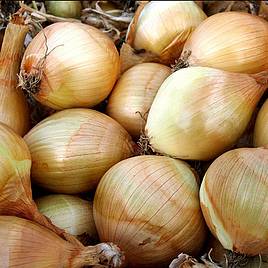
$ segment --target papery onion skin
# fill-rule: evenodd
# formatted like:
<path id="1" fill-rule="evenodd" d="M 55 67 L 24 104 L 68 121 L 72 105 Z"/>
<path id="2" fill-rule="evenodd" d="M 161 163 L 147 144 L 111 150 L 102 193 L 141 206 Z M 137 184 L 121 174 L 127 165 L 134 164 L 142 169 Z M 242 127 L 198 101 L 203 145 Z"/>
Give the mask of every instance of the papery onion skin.
<path id="1" fill-rule="evenodd" d="M 144 127 L 144 120 L 147 116 L 149 110 L 157 91 L 163 82 L 171 73 L 171 69 L 165 65 L 154 63 L 143 63 L 134 66 L 123 74 L 117 82 L 109 98 L 107 108 L 107 114 L 113 118 L 121 124 L 132 136 L 137 137 L 141 134 L 141 132 Z"/>
<path id="2" fill-rule="evenodd" d="M 255 124 L 254 133 L 254 138 L 253 142 L 255 147 L 259 147 L 268 145 L 268 100 L 265 101 L 265 102 L 258 113 Z"/>
<path id="3" fill-rule="evenodd" d="M 6 29 L 2 44 L 0 36 L 0 45 L 1 49 L 0 58 L 0 122 L 4 123 L 13 129 L 18 134 L 22 136 L 29 130 L 30 124 L 29 110 L 25 96 L 18 86 L 18 76 L 20 65 L 24 50 L 24 43 L 25 37 L 30 28 L 25 24 L 24 19 L 17 14 L 14 14 Z"/>
<path id="4" fill-rule="evenodd" d="M 110 263 L 111 267 L 120 267 L 120 251 L 115 245 L 102 243 L 95 246 L 83 247 L 84 246 L 73 245 L 62 239 L 53 232 L 37 224 L 27 220 L 11 216 L 0 216 L 0 253 L 1 267 L 20 267 L 25 268 L 29 267 L 33 268 L 50 267 L 75 268 L 84 267 L 87 265 L 98 265 L 103 264 L 106 268 Z M 104 263 L 107 258 L 108 263 Z"/>
<path id="5" fill-rule="evenodd" d="M 82 108 L 68 109 L 56 113 L 48 117 L 33 128 L 24 138 L 30 150 L 32 158 L 32 178 L 34 182 L 40 186 L 57 193 L 76 193 L 83 192 L 94 189 L 102 176 L 109 168 L 118 162 L 133 155 L 134 151 L 134 144 L 126 130 L 114 120 L 106 115 L 93 110 Z"/>
<path id="6" fill-rule="evenodd" d="M 259 100 L 266 89 L 265 85 L 258 84 L 254 78 L 246 74 L 231 73 L 211 68 L 203 67 L 192 67 L 181 69 L 175 72 L 165 80 L 158 91 L 150 110 L 145 128 L 146 134 L 150 141 L 151 146 L 156 151 L 176 158 L 198 160 L 208 160 L 214 158 L 231 147 L 243 133 Z"/>
<path id="7" fill-rule="evenodd" d="M 93 206 L 92 202 L 87 201 L 75 196 L 59 194 L 54 194 L 41 197 L 35 200 L 35 201 L 40 212 L 51 220 L 53 224 L 63 229 L 70 234 L 78 236 L 86 233 L 89 236 L 97 240 L 97 233 L 93 217 Z"/>
<path id="8" fill-rule="evenodd" d="M 56 16 L 70 18 L 79 18 L 81 12 L 82 6 L 80 1 L 45 1 L 45 5 L 48 13 L 53 15 Z"/>
<path id="9" fill-rule="evenodd" d="M 267 223 L 268 203 L 268 191 L 266 185 L 268 181 L 268 150 L 263 148 L 241 148 L 226 152 L 215 160 L 210 166 L 205 175 L 200 188 L 200 199 L 202 211 L 208 226 L 213 234 L 220 241 L 224 248 L 240 253 L 254 256 L 260 254 L 268 254 L 268 227 Z"/>
<path id="10" fill-rule="evenodd" d="M 41 81 L 37 88 L 29 87 L 35 99 L 45 105 L 57 110 L 76 107 L 92 107 L 104 100 L 108 95 L 112 89 L 119 75 L 119 55 L 113 41 L 106 35 L 94 27 L 81 23 L 60 22 L 52 24 L 36 35 L 25 51 L 21 67 L 21 75 L 26 83 L 28 74 L 38 75 L 37 70 L 42 71 L 41 76 Z"/>
<path id="11" fill-rule="evenodd" d="M 233 12 L 222 12 L 211 16 L 198 26 L 191 36 L 186 42 L 183 49 L 182 55 L 186 52 L 192 52 L 187 61 L 190 66 L 200 66 L 211 67 L 221 69 L 226 71 L 244 73 L 257 73 L 268 69 L 268 22 L 257 16 L 245 13 L 231 11 Z"/>
<path id="12" fill-rule="evenodd" d="M 139 11 L 135 16 L 129 27 L 128 33 L 126 39 L 127 43 L 137 50 L 143 49 L 156 55 L 165 63 L 172 63 L 180 54 L 185 42 L 194 29 L 207 17 L 201 8 L 197 4 L 192 1 L 167 1 L 161 2 L 155 1 L 151 1 L 145 5 L 141 12 Z"/>
<path id="13" fill-rule="evenodd" d="M 198 185 L 194 174 L 189 165 L 182 161 L 173 159 L 163 156 L 139 156 L 124 160 L 114 166 L 102 177 L 95 194 L 93 205 L 93 212 L 96 225 L 101 241 L 111 241 L 115 243 L 122 249 L 126 256 L 126 260 L 131 267 L 167 267 L 162 265 L 169 263 L 180 252 L 197 253 L 201 248 L 205 238 L 206 233 L 206 229 L 199 206 L 198 191 Z"/>

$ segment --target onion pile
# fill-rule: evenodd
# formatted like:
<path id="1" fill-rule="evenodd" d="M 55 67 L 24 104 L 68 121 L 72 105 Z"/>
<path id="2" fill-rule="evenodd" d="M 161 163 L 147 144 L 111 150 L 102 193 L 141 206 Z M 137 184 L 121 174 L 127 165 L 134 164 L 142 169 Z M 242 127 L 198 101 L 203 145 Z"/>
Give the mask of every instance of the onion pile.
<path id="1" fill-rule="evenodd" d="M 56 16 L 72 18 L 78 18 L 80 17 L 81 9 L 82 9 L 81 2 L 77 1 L 45 1 L 45 5 L 47 9 L 48 13 Z"/>

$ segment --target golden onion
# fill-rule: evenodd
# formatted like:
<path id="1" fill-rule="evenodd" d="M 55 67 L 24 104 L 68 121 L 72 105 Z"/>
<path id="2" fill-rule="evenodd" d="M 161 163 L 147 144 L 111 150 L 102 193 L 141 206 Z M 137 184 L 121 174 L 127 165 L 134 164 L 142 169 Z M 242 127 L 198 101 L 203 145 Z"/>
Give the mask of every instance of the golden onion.
<path id="1" fill-rule="evenodd" d="M 135 66 L 128 70 L 121 76 L 113 90 L 108 100 L 107 113 L 110 116 L 120 123 L 132 136 L 137 137 L 141 134 L 141 132 L 144 127 L 145 120 L 157 91 L 163 82 L 171 73 L 171 69 L 167 66 L 155 63 L 143 63 Z"/>
<path id="2" fill-rule="evenodd" d="M 59 227 L 69 233 L 76 236 L 86 234 L 92 238 L 96 240 L 97 238 L 97 233 L 93 217 L 93 206 L 92 202 L 87 201 L 75 196 L 59 194 L 54 194 L 41 197 L 35 200 L 39 211 L 51 220 L 53 224 Z"/>
<path id="3" fill-rule="evenodd" d="M 133 153 L 133 143 L 130 136 L 123 127 L 111 118 L 99 112 L 93 110 L 82 108 L 68 109 L 56 113 L 48 117 L 33 128 L 24 138 L 29 148 L 32 158 L 32 168 L 31 172 L 33 181 L 40 186 L 57 193 L 78 193 L 94 189 L 102 176 L 111 166 L 124 159 L 130 157 Z"/>
<path id="4" fill-rule="evenodd" d="M 257 147 L 268 145 L 268 100 L 265 101 L 265 102 L 258 113 L 256 120 L 254 131 L 254 146 Z"/>
<path id="5" fill-rule="evenodd" d="M 103 243 L 92 246 L 85 247 L 82 245 L 74 245 L 64 240 L 51 231 L 31 221 L 11 216 L 0 216 L 0 253 L 1 267 L 5 268 L 10 267 L 22 267 L 41 268 L 45 267 L 54 268 L 58 267 L 67 268 L 75 268 L 84 267 L 88 265 L 96 265 L 102 267 L 120 267 L 122 260 L 122 254 L 118 248 L 111 243 Z"/>
<path id="6" fill-rule="evenodd" d="M 37 100 L 45 105 L 58 110 L 67 108 L 78 107 L 92 107 L 105 99 L 112 89 L 117 79 L 119 72 L 119 56 L 116 48 L 112 40 L 106 35 L 94 27 L 81 23 L 61 22 L 52 24 L 37 34 L 27 48 L 23 57 L 20 74 L 22 82 L 22 87 Z"/>
<path id="7" fill-rule="evenodd" d="M 182 161 L 163 156 L 138 156 L 121 161 L 115 165 L 105 173 L 98 186 L 95 195 L 93 205 L 93 213 L 98 233 L 100 237 L 101 241 L 110 241 L 117 244 L 126 255 L 126 262 L 132 267 L 165 267 L 176 256 L 178 252 L 183 252 L 195 254 L 200 251 L 206 235 L 206 230 L 199 204 L 198 192 L 199 188 L 196 179 L 195 174 L 188 164 Z"/>
<path id="8" fill-rule="evenodd" d="M 247 126 L 259 100 L 266 89 L 267 77 L 267 72 L 256 75 L 240 74 L 227 72 L 211 68 L 203 67 L 191 67 L 176 71 L 164 81 L 157 93 L 150 110 L 145 128 L 145 132 L 149 140 L 151 147 L 157 152 L 171 156 L 176 158 L 198 160 L 207 160 L 212 159 L 231 147 L 239 138 L 243 133 Z"/>
<path id="9" fill-rule="evenodd" d="M 207 18 L 207 17 L 201 8 L 193 1 L 150 1 L 149 3 L 141 4 L 129 26 L 126 38 L 126 43 L 136 50 L 144 50 L 149 53 L 156 56 L 162 63 L 169 64 L 179 57 L 185 42 L 190 35 L 201 22 Z M 122 66 L 123 65 L 130 61 L 129 55 L 122 55 L 125 53 L 121 53 Z M 124 45 L 121 49 L 125 49 Z"/>
<path id="10" fill-rule="evenodd" d="M 226 71 L 244 73 L 257 73 L 268 69 L 268 22 L 261 18 L 247 13 L 237 12 L 222 12 L 211 16 L 199 25 L 184 45 L 182 55 L 191 53 L 186 62 L 191 66 L 200 66 L 211 67 L 221 69 Z"/>
<path id="11" fill-rule="evenodd" d="M 239 148 L 225 153 L 219 157 L 211 164 L 206 173 L 202 182 L 200 190 L 200 199 L 202 211 L 208 226 L 213 234 L 220 242 L 224 248 L 239 253 L 253 256 L 261 254 L 268 254 L 268 227 L 267 223 L 268 205 L 268 190 L 266 186 L 268 182 L 268 149 L 260 148 Z"/>

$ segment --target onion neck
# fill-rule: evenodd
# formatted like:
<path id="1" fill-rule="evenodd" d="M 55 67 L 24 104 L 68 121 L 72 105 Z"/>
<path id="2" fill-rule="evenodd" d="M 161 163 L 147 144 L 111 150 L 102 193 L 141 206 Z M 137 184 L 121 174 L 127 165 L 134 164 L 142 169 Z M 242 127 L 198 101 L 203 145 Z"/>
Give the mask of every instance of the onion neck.
<path id="1" fill-rule="evenodd" d="M 72 267 L 79 267 L 99 265 L 107 265 L 107 267 L 121 267 L 122 261 L 123 263 L 124 258 L 119 248 L 115 245 L 111 243 L 101 243 L 94 246 L 90 246 L 86 247 L 82 250 L 73 258 L 72 263 Z"/>
<path id="2" fill-rule="evenodd" d="M 2 45 L 0 56 L 0 80 L 7 83 L 11 82 L 16 86 L 11 89 L 16 88 L 17 82 L 17 75 L 19 71 L 21 59 L 23 54 L 23 49 L 25 37 L 29 29 L 24 23 L 24 19 L 17 14 L 15 14 L 5 30 L 5 33 Z"/>

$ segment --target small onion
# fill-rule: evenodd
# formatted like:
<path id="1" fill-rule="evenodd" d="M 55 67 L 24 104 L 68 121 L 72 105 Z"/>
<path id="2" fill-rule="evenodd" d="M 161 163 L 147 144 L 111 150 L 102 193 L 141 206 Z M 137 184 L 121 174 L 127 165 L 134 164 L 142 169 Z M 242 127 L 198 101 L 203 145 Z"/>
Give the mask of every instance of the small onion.
<path id="1" fill-rule="evenodd" d="M 144 125 L 144 119 L 141 117 L 146 117 L 157 91 L 163 82 L 171 73 L 171 69 L 167 66 L 155 63 L 143 63 L 135 66 L 128 70 L 121 76 L 111 94 L 108 101 L 107 114 L 120 123 L 131 135 L 135 137 L 139 136 Z"/>
<path id="2" fill-rule="evenodd" d="M 255 125 L 254 134 L 254 146 L 257 147 L 268 145 L 268 99 L 267 99 L 260 110 L 257 116 Z"/>
<path id="3" fill-rule="evenodd" d="M 224 248 L 240 253 L 254 256 L 260 254 L 268 254 L 268 226 L 267 222 L 268 206 L 268 149 L 260 148 L 239 148 L 225 153 L 216 159 L 210 166 L 207 171 L 201 184 L 200 193 L 201 208 L 207 224 L 214 236 L 220 241 Z"/>
<path id="4" fill-rule="evenodd" d="M 120 267 L 122 255 L 118 248 L 111 243 L 103 243 L 92 246 L 85 247 L 82 245 L 74 245 L 64 240 L 51 231 L 31 221 L 11 216 L 0 216 L 0 253 L 1 267 L 4 268 L 10 267 L 33 268 L 78 268 L 87 266 L 102 267 Z"/>
<path id="5" fill-rule="evenodd" d="M 179 252 L 196 253 L 200 250 L 205 238 L 206 230 L 199 204 L 198 191 L 198 186 L 195 175 L 188 164 L 182 161 L 163 156 L 138 156 L 132 158 L 126 159 L 115 165 L 105 174 L 98 185 L 93 204 L 93 212 L 96 225 L 101 241 L 110 241 L 117 244 L 123 251 L 126 256 L 126 260 L 130 265 L 130 267 L 168 267 L 164 265 L 170 262 Z"/>
<path id="6" fill-rule="evenodd" d="M 164 81 L 157 93 L 150 110 L 145 128 L 146 134 L 153 149 L 158 152 L 182 159 L 203 160 L 207 160 L 212 159 L 231 147 L 239 138 L 243 133 L 247 126 L 259 100 L 263 94 L 266 88 L 267 79 L 261 79 L 267 77 L 267 72 L 255 75 L 231 73 L 211 68 L 203 67 L 191 67 L 176 71 Z"/>
<path id="7" fill-rule="evenodd" d="M 60 22 L 52 24 L 37 34 L 27 48 L 24 55 L 22 62 L 20 75 L 23 81 L 22 85 L 26 91 L 33 95 L 36 100 L 54 109 L 60 109 L 76 107 L 92 107 L 105 99 L 112 89 L 117 79 L 119 72 L 119 56 L 116 48 L 112 40 L 99 30 L 91 26 L 80 23 Z"/>
<path id="8" fill-rule="evenodd" d="M 124 159 L 130 157 L 133 153 L 133 143 L 129 134 L 113 119 L 99 112 L 88 109 L 69 109 L 58 112 L 48 117 L 33 128 L 24 138 L 30 150 L 32 158 L 32 178 L 35 183 L 54 192 L 61 193 L 77 193 L 87 191 L 95 188 L 99 180 L 102 176 L 111 166 Z"/>
<path id="9" fill-rule="evenodd" d="M 190 52 L 191 53 L 186 62 L 191 66 L 200 66 L 211 67 L 221 69 L 226 71 L 244 73 L 256 73 L 268 69 L 268 22 L 261 18 L 250 14 L 239 12 L 223 12 L 214 15 L 205 20 L 193 33 L 187 41 L 184 46 L 182 54 Z"/>
<path id="10" fill-rule="evenodd" d="M 79 18 L 81 12 L 82 6 L 80 1 L 45 1 L 45 5 L 48 13 L 53 15 L 56 16 L 70 18 Z"/>
<path id="11" fill-rule="evenodd" d="M 93 217 L 93 206 L 92 202 L 87 201 L 75 196 L 59 194 L 44 196 L 35 200 L 39 211 L 51 220 L 53 224 L 59 227 L 69 233 L 76 236 L 86 234 L 92 238 L 96 240 L 97 238 L 97 233 Z"/>
<path id="12" fill-rule="evenodd" d="M 140 6 L 136 12 L 134 17 L 129 27 L 126 39 L 126 43 L 136 50 L 144 49 L 147 52 L 157 56 L 160 61 L 166 64 L 168 64 L 174 61 L 174 59 L 178 58 L 183 48 L 183 46 L 186 40 L 197 26 L 207 17 L 201 8 L 193 1 L 150 1 L 150 2 Z M 128 57 L 124 58 L 120 57 L 122 61 L 129 61 Z"/>

